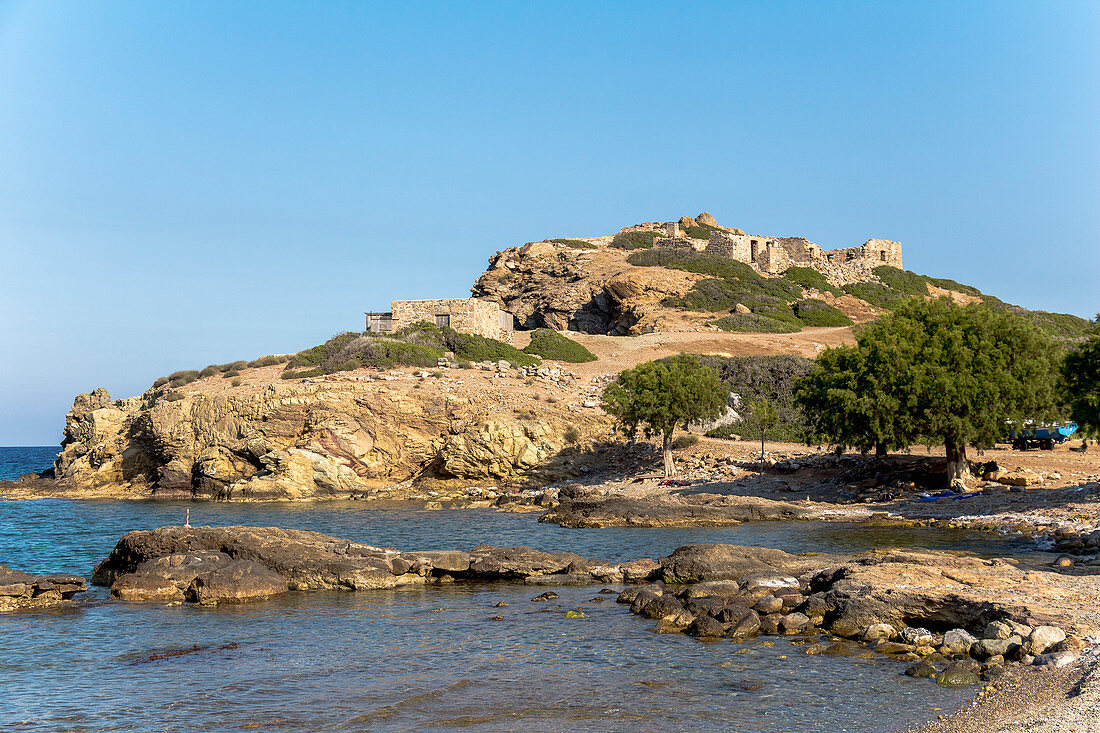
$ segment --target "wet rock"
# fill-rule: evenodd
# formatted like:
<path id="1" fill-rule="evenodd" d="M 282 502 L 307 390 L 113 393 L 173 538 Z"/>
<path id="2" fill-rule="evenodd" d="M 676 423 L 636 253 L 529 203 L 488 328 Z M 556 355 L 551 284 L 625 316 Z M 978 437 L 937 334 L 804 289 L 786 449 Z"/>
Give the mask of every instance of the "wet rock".
<path id="1" fill-rule="evenodd" d="M 938 685 L 954 687 L 971 685 L 979 682 L 979 675 L 975 672 L 958 668 L 950 667 L 937 674 L 935 678 Z"/>
<path id="2" fill-rule="evenodd" d="M 532 598 L 532 602 L 539 602 L 551 600 L 559 598 L 559 594 L 552 591 L 547 591 Z"/>
<path id="3" fill-rule="evenodd" d="M 246 560 L 231 560 L 222 567 L 201 573 L 192 580 L 186 592 L 187 601 L 206 604 L 230 602 L 232 603 L 271 598 L 288 593 L 287 582 L 280 576 L 259 563 Z"/>
<path id="4" fill-rule="evenodd" d="M 760 622 L 760 633 L 765 634 L 777 634 L 779 630 L 779 622 L 782 617 L 782 614 L 775 613 L 777 614 L 771 614 L 761 617 Z"/>
<path id="5" fill-rule="evenodd" d="M 75 595 L 86 590 L 86 582 L 83 577 L 67 574 L 56 574 L 36 576 L 0 564 L 0 612 L 39 609 L 66 603 L 71 601 Z"/>
<path id="6" fill-rule="evenodd" d="M 630 607 L 631 613 L 642 615 L 646 607 L 657 600 L 661 596 L 651 590 L 641 589 L 635 596 Z"/>
<path id="7" fill-rule="evenodd" d="M 726 634 L 726 626 L 708 615 L 702 615 L 695 618 L 687 629 L 686 633 L 697 638 L 710 639 L 720 638 Z"/>
<path id="8" fill-rule="evenodd" d="M 991 681 L 995 680 L 1004 674 L 1006 668 L 1002 665 L 990 665 L 982 669 L 980 673 L 980 677 L 982 681 Z"/>
<path id="9" fill-rule="evenodd" d="M 626 588 L 620 593 L 616 599 L 618 603 L 632 604 L 641 593 L 645 592 L 655 595 L 659 595 L 663 593 L 663 587 L 656 585 L 649 585 L 645 586 L 634 586 Z"/>
<path id="10" fill-rule="evenodd" d="M 754 610 L 748 610 L 742 614 L 740 618 L 733 622 L 728 629 L 728 636 L 736 638 L 746 638 L 757 634 L 761 629 L 761 618 Z"/>
<path id="11" fill-rule="evenodd" d="M 923 678 L 933 678 L 937 676 L 937 671 L 935 667 L 925 661 L 921 661 L 909 667 L 905 670 L 905 674 L 912 677 Z"/>
<path id="12" fill-rule="evenodd" d="M 680 547 L 668 557 L 661 558 L 662 578 L 666 583 L 694 583 L 710 580 L 738 580 L 751 574 L 800 567 L 805 561 L 782 551 L 775 549 L 718 544 L 701 544 Z"/>
<path id="13" fill-rule="evenodd" d="M 669 595 L 664 595 L 656 597 L 649 602 L 644 604 L 641 613 L 644 617 L 652 619 L 659 619 L 679 616 L 686 610 L 680 601 L 673 596 Z"/>

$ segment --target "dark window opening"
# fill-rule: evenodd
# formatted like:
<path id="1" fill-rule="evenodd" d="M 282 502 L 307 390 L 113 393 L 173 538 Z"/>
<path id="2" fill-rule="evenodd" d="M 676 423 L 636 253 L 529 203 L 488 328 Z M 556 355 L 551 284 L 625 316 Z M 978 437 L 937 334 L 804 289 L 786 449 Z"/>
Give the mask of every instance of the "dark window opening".
<path id="1" fill-rule="evenodd" d="M 450 314 L 436 314 L 435 317 L 435 325 L 439 327 L 450 327 Z"/>
<path id="2" fill-rule="evenodd" d="M 884 249 L 883 251 L 880 251 L 880 257 L 882 262 L 886 262 L 887 260 L 887 253 Z"/>

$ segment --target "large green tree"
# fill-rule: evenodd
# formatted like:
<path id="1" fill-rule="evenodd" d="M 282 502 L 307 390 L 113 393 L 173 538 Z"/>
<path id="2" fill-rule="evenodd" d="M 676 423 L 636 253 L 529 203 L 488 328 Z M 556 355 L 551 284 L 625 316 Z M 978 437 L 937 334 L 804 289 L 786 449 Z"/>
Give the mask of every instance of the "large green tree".
<path id="1" fill-rule="evenodd" d="M 961 307 L 946 297 L 934 300 L 914 300 L 857 334 L 857 346 L 826 350 L 819 359 L 820 370 L 802 382 L 798 395 L 813 425 L 825 439 L 839 445 L 878 450 L 901 447 L 919 441 L 939 441 L 945 446 L 949 480 L 965 477 L 969 472 L 965 453 L 968 443 L 986 448 L 1004 437 L 1007 422 L 1051 416 L 1055 408 L 1059 352 L 1052 340 L 1024 318 L 976 304 Z"/>
<path id="2" fill-rule="evenodd" d="M 1063 372 L 1072 418 L 1081 428 L 1083 433 L 1100 434 L 1100 333 L 1096 333 L 1085 342 L 1066 356 L 1063 365 Z"/>
<path id="3" fill-rule="evenodd" d="M 722 415 L 727 405 L 729 389 L 711 368 L 703 366 L 693 355 L 681 355 L 644 363 L 620 373 L 604 392 L 602 399 L 604 409 L 618 420 L 620 426 L 627 435 L 634 436 L 640 429 L 647 438 L 657 435 L 662 436 L 665 477 L 676 475 L 672 454 L 672 436 L 676 427 L 697 421 L 712 420 Z"/>

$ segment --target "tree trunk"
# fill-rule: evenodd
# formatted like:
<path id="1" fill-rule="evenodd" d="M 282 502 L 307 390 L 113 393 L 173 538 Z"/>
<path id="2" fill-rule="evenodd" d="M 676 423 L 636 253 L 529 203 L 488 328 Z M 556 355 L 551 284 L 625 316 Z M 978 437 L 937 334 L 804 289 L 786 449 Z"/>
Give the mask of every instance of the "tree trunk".
<path id="1" fill-rule="evenodd" d="M 765 449 L 765 432 L 761 428 L 761 447 L 760 462 L 759 473 L 762 475 L 764 471 Z"/>
<path id="2" fill-rule="evenodd" d="M 885 444 L 881 442 L 876 443 L 876 448 L 875 452 L 876 458 L 883 458 L 887 457 L 888 453 L 887 449 Z"/>
<path id="3" fill-rule="evenodd" d="M 668 478 L 675 476 L 675 466 L 673 461 L 672 446 L 673 441 L 671 432 L 663 435 L 663 446 L 664 468 L 665 477 Z"/>
<path id="4" fill-rule="evenodd" d="M 960 480 L 964 480 L 970 477 L 969 465 L 966 456 L 966 447 L 964 443 L 952 437 L 948 437 L 945 442 L 945 446 L 948 484 L 952 484 L 956 479 Z"/>

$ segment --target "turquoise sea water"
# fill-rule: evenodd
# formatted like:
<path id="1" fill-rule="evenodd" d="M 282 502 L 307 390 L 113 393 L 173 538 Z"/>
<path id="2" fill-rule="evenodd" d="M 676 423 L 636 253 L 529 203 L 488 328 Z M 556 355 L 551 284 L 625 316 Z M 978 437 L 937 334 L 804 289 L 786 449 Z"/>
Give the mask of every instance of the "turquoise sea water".
<path id="1" fill-rule="evenodd" d="M 547 605 L 530 601 L 541 589 L 505 584 L 459 584 L 388 591 L 300 593 L 267 602 L 209 608 L 120 603 L 98 588 L 73 608 L 0 617 L 0 730 L 236 730 L 255 725 L 265 730 L 441 730 L 512 731 L 617 730 L 892 731 L 931 717 L 965 699 L 968 693 L 905 677 L 897 662 L 803 655 L 786 639 L 758 640 L 742 645 L 651 633 L 653 622 L 634 616 L 597 587 L 560 589 L 560 598 Z M 397 508 L 377 511 L 356 503 L 294 504 L 121 503 L 43 500 L 0 502 L 0 561 L 32 572 L 67 571 L 88 575 L 125 531 L 180 523 L 190 507 L 192 524 L 246 524 L 311 529 L 366 542 L 403 548 L 469 548 L 481 542 L 565 550 L 607 559 L 662 555 L 688 542 L 723 541 L 817 551 L 861 550 L 888 539 L 879 529 L 802 523 L 761 523 L 731 528 L 660 530 L 573 530 L 537 523 L 534 517 L 481 510 L 435 512 Z M 995 554 L 1021 548 L 1000 538 L 964 533 L 927 533 L 921 537 Z M 156 656 L 195 646 L 200 650 L 164 658 Z M 569 609 L 582 609 L 585 618 L 565 619 Z"/>

